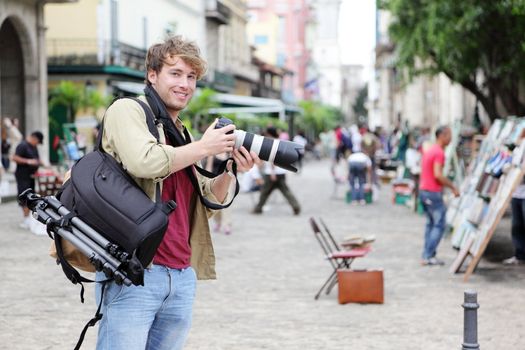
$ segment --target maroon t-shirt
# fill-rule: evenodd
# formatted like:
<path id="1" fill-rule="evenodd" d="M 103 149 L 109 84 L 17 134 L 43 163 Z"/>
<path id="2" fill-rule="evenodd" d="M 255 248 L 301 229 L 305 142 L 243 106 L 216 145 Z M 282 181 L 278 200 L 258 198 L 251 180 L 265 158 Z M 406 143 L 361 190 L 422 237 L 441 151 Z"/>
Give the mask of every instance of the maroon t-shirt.
<path id="1" fill-rule="evenodd" d="M 190 228 L 190 224 L 189 220 L 190 216 L 190 206 L 192 195 L 194 190 L 190 180 L 184 169 L 170 175 L 170 176 L 163 181 L 162 198 L 164 202 L 173 199 L 177 202 L 177 208 L 170 214 L 168 226 L 163 240 L 158 248 L 153 260 L 154 264 L 166 266 L 170 268 L 181 269 L 186 268 L 190 266 L 191 249 L 189 242 Z"/>

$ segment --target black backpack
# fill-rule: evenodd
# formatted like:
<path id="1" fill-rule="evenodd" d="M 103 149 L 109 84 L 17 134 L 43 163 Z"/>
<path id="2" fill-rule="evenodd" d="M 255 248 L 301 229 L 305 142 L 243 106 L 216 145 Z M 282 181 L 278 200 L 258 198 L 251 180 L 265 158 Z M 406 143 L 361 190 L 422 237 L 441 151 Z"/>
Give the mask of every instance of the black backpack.
<path id="1" fill-rule="evenodd" d="M 167 227 L 169 214 L 176 208 L 175 202 L 161 203 L 160 184 L 156 188 L 156 202 L 152 201 L 113 157 L 103 151 L 102 145 L 103 121 L 94 151 L 89 153 L 79 160 L 71 169 L 71 177 L 64 185 L 58 198 L 64 206 L 107 239 L 118 246 L 125 255 L 121 254 L 120 259 L 123 263 L 121 269 L 135 285 L 143 285 L 144 268 L 150 264 L 156 251 L 162 240 Z M 149 107 L 142 101 L 135 99 L 142 106 L 146 113 L 146 120 L 150 131 L 159 141 L 159 136 L 154 117 Z M 60 263 L 65 264 L 65 258 Z"/>

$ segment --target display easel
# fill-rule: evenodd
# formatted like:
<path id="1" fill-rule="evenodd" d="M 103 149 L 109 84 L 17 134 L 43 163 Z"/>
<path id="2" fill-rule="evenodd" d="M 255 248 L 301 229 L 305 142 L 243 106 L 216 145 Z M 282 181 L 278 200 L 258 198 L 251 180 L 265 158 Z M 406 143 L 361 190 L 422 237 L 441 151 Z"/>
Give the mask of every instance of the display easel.
<path id="1" fill-rule="evenodd" d="M 509 184 L 502 184 L 502 186 L 509 186 L 508 191 L 510 193 L 505 192 L 504 198 L 499 197 L 492 200 L 502 201 L 497 206 L 497 208 L 490 208 L 487 210 L 495 209 L 495 214 L 490 216 L 484 226 L 472 233 L 468 235 L 462 245 L 457 257 L 451 266 L 449 271 L 452 273 L 457 273 L 469 255 L 471 258 L 464 276 L 464 281 L 466 282 L 474 271 L 477 266 L 493 235 L 510 202 L 513 193 L 517 186 L 521 183 L 523 176 L 525 176 L 525 168 L 516 168 L 517 172 L 508 181 L 512 182 Z"/>
<path id="2" fill-rule="evenodd" d="M 496 148 L 500 147 L 502 142 L 498 135 L 505 133 L 503 129 L 504 123 L 500 120 L 496 120 L 483 140 L 476 156 L 470 162 L 465 176 L 459 188 L 462 196 L 452 199 L 449 204 L 446 221 L 448 226 L 453 233 L 452 239 L 452 246 L 459 249 L 461 245 L 462 239 L 461 227 L 466 220 L 466 213 L 472 202 L 473 198 L 477 197 L 476 188 L 481 177 L 489 157 L 493 153 Z"/>
<path id="3" fill-rule="evenodd" d="M 454 229 L 453 243 L 460 241 L 460 250 L 457 257 L 449 269 L 452 274 L 458 272 L 469 255 L 471 258 L 464 276 L 466 282 L 476 268 L 506 209 L 516 188 L 520 184 L 525 173 L 525 141 L 512 151 L 512 162 L 508 165 L 505 173 L 498 179 L 497 190 L 489 202 L 484 204 L 481 212 L 474 199 L 480 200 L 480 194 L 475 190 L 479 185 L 480 177 L 475 174 L 468 179 L 470 185 L 476 183 L 474 187 L 467 187 L 468 191 L 462 195 L 465 203 L 470 203 L 469 207 L 465 206 L 456 208 L 461 213 Z M 498 132 L 497 147 L 503 147 L 504 140 L 521 140 L 521 135 L 525 125 L 525 121 L 517 119 L 506 122 L 504 127 Z M 477 160 L 476 169 L 485 167 L 486 163 L 482 158 Z M 494 151 L 499 151 L 496 147 L 486 145 L 485 149 L 490 148 Z M 479 219 L 472 219 L 473 216 Z"/>

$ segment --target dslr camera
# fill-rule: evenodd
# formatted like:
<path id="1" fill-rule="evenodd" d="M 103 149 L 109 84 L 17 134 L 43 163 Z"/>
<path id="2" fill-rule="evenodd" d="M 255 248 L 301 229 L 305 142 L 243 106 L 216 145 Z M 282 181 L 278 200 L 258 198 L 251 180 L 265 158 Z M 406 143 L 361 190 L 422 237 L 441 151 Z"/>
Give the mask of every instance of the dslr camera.
<path id="1" fill-rule="evenodd" d="M 235 131 L 234 129 L 235 141 L 234 149 L 239 149 L 242 145 L 249 151 L 253 151 L 258 155 L 260 159 L 270 162 L 279 167 L 293 172 L 297 172 L 297 168 L 293 164 L 299 160 L 300 154 L 304 147 L 298 143 L 266 137 L 237 129 Z M 224 117 L 220 117 L 215 127 L 216 128 L 221 128 L 234 123 L 229 119 Z"/>

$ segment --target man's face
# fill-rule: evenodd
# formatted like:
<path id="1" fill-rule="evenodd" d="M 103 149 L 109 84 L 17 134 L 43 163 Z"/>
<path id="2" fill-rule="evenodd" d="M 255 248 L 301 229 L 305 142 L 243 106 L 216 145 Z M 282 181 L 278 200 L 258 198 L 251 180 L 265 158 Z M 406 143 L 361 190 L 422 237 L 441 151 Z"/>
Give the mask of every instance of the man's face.
<path id="1" fill-rule="evenodd" d="M 446 128 L 441 135 L 441 136 L 443 140 L 444 145 L 446 146 L 451 142 L 452 136 L 451 130 L 450 128 Z"/>
<path id="2" fill-rule="evenodd" d="M 31 145 L 36 147 L 39 143 L 39 139 L 32 135 L 30 135 L 27 141 L 31 144 Z"/>
<path id="3" fill-rule="evenodd" d="M 160 72 L 156 72 L 151 69 L 148 73 L 148 78 L 152 85 L 163 101 L 170 115 L 177 116 L 179 112 L 185 108 L 191 99 L 196 87 L 197 79 L 197 74 L 194 69 L 178 57 L 167 58 Z"/>

